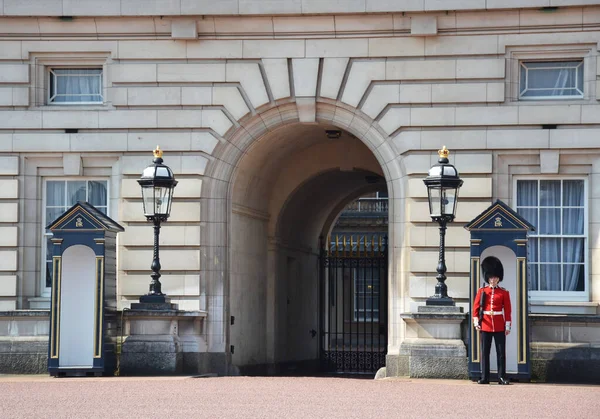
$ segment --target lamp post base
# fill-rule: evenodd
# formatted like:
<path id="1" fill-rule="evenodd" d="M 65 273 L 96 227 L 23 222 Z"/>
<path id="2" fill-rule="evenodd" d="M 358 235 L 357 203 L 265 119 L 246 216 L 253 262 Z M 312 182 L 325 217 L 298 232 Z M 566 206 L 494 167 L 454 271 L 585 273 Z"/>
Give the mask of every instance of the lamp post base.
<path id="1" fill-rule="evenodd" d="M 139 298 L 140 303 L 163 303 L 168 302 L 165 294 L 145 294 L 147 295 L 143 295 Z"/>
<path id="2" fill-rule="evenodd" d="M 426 300 L 426 306 L 455 306 L 455 304 L 454 300 L 450 297 L 431 297 Z"/>
<path id="3" fill-rule="evenodd" d="M 131 303 L 131 309 L 144 310 L 173 310 L 177 309 L 177 305 L 170 303 L 170 299 L 166 298 L 166 294 L 150 294 L 141 296 L 138 303 Z"/>

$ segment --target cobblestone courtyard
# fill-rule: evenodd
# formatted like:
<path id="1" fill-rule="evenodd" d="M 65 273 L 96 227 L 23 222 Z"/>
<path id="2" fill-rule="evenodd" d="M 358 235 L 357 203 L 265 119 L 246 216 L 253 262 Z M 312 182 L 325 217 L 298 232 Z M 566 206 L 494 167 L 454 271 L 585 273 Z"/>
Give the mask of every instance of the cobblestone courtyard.
<path id="1" fill-rule="evenodd" d="M 469 381 L 405 379 L 370 380 L 335 378 L 263 378 L 241 377 L 203 378 L 179 377 L 155 378 L 124 377 L 112 378 L 65 378 L 57 379 L 44 376 L 0 376 L 0 392 L 2 396 L 2 418 L 196 418 L 440 418 L 480 418 L 492 412 L 503 412 L 495 416 L 514 418 L 597 418 L 600 410 L 600 387 L 585 385 L 517 384 L 509 386 L 479 386 Z"/>

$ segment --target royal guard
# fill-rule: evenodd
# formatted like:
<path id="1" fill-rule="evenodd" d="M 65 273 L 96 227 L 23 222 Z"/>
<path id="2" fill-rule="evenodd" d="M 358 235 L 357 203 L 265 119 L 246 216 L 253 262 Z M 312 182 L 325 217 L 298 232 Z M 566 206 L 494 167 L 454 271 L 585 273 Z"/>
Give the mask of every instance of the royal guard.
<path id="1" fill-rule="evenodd" d="M 490 366 L 490 351 L 493 338 L 495 344 L 498 368 L 498 383 L 502 385 L 510 384 L 506 377 L 506 337 L 511 331 L 511 305 L 509 291 L 497 285 L 503 280 L 504 269 L 501 262 L 497 257 L 489 256 L 482 261 L 481 267 L 486 286 L 479 288 L 475 299 L 472 313 L 474 326 L 481 334 L 482 349 L 481 360 L 481 378 L 477 384 L 489 384 Z"/>

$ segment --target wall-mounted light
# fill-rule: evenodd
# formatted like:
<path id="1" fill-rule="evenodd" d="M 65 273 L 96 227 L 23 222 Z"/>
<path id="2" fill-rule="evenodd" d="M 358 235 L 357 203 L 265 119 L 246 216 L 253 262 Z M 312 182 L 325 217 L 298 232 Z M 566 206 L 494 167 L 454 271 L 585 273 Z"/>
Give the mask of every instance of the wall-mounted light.
<path id="1" fill-rule="evenodd" d="M 337 139 L 341 137 L 341 131 L 339 130 L 327 130 L 325 131 L 328 139 Z"/>

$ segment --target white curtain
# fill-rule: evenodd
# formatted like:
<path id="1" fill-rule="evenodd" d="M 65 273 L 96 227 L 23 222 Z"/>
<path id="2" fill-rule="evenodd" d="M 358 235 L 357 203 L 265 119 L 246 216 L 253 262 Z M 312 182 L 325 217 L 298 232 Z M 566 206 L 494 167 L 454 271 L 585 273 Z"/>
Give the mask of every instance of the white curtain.
<path id="1" fill-rule="evenodd" d="M 568 95 L 572 94 L 571 91 L 566 89 L 569 86 L 574 86 L 574 81 L 571 83 L 569 83 L 569 79 L 573 71 L 569 69 L 562 69 L 558 70 L 558 74 L 551 75 L 556 78 L 554 85 L 554 89 L 552 92 L 552 96 L 557 96 Z"/>
<path id="2" fill-rule="evenodd" d="M 60 103 L 71 102 L 98 102 L 102 101 L 101 90 L 102 69 L 53 69 L 54 89 L 52 102 Z"/>
<path id="3" fill-rule="evenodd" d="M 563 234 L 573 234 L 582 235 L 584 232 L 584 194 L 583 181 L 563 181 L 563 205 L 578 207 L 580 208 L 563 208 Z M 564 238 L 563 243 L 564 278 L 564 291 L 571 291 L 578 290 L 579 280 L 583 274 L 584 250 L 585 239 L 581 238 Z"/>
<path id="4" fill-rule="evenodd" d="M 562 197 L 561 195 L 561 180 L 531 180 L 533 181 L 518 181 L 517 190 L 517 207 L 520 214 L 537 228 L 535 234 L 539 236 L 530 238 L 529 253 L 528 257 L 531 267 L 532 289 L 547 291 L 576 291 L 582 284 L 585 239 L 581 237 L 543 237 L 551 235 L 555 236 L 584 235 L 584 184 L 582 180 L 562 180 Z M 539 189 L 539 204 L 538 201 L 538 187 Z"/>
<path id="5" fill-rule="evenodd" d="M 107 212 L 107 181 L 88 181 L 88 202 L 94 206 L 99 210 L 106 214 Z"/>

